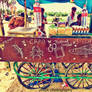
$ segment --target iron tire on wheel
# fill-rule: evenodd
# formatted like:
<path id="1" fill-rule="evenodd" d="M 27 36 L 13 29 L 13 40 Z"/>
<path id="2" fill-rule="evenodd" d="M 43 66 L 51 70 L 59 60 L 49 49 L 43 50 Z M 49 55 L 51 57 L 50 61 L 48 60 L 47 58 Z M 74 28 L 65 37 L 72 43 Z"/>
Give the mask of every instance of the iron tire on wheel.
<path id="1" fill-rule="evenodd" d="M 54 75 L 54 72 L 48 63 L 47 64 L 43 63 L 34 63 L 36 64 L 32 63 L 23 63 L 19 66 L 18 71 L 18 73 L 22 75 L 23 76 L 31 76 L 36 77 L 34 76 L 38 77 L 45 76 L 49 76 L 50 77 Z M 42 88 L 40 89 L 45 89 L 50 86 L 50 84 L 52 81 L 52 79 L 38 79 L 26 78 L 22 78 L 19 76 L 17 76 L 19 81 L 22 85 L 28 89 L 37 89 Z M 26 71 L 23 71 L 24 70 Z"/>
<path id="2" fill-rule="evenodd" d="M 88 67 L 89 64 L 88 63 L 84 63 L 82 66 L 82 67 L 75 69 L 77 68 L 73 68 L 78 64 L 74 63 L 76 64 L 72 64 L 67 70 L 65 74 L 66 77 L 79 77 L 77 76 L 82 77 L 92 77 L 92 75 L 88 75 L 88 73 L 92 73 Z M 79 79 L 75 78 L 76 79 L 71 79 L 67 78 L 66 81 L 69 86 L 73 89 L 84 89 L 82 88 L 88 89 L 92 88 L 92 79 L 81 79 L 83 78 Z M 73 76 L 73 73 L 78 73 L 78 70 L 79 72 L 80 70 L 79 75 L 74 74 Z"/>
<path id="3" fill-rule="evenodd" d="M 73 63 L 62 63 L 63 66 L 65 66 L 63 67 L 67 69 L 71 64 L 75 64 Z M 82 65 L 85 63 L 76 63 L 79 64 L 79 65 L 75 67 L 76 69 L 82 67 Z"/>

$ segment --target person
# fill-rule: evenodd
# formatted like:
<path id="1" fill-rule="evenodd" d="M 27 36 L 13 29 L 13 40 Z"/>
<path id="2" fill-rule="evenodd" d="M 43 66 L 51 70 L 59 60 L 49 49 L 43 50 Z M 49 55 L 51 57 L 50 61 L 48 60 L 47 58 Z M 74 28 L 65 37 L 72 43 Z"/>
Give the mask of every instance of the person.
<path id="1" fill-rule="evenodd" d="M 80 13 L 77 17 L 77 21 L 72 23 L 70 26 L 73 27 L 71 26 L 75 25 L 81 26 L 81 19 L 82 15 Z"/>
<path id="2" fill-rule="evenodd" d="M 7 13 L 7 14 L 4 15 L 5 20 L 8 21 L 13 17 Z"/>
<path id="3" fill-rule="evenodd" d="M 21 15 L 16 17 L 15 16 L 10 19 L 9 25 L 8 25 L 10 29 L 13 29 L 17 27 L 24 27 L 24 13 L 21 13 Z"/>
<path id="4" fill-rule="evenodd" d="M 66 26 L 70 26 L 76 19 L 76 14 L 75 14 L 77 9 L 75 8 L 77 7 L 72 7 L 72 9 L 71 13 L 68 17 L 67 19 Z"/>
<path id="5" fill-rule="evenodd" d="M 44 17 L 44 12 L 45 12 L 44 8 L 41 8 L 41 14 L 42 22 L 40 28 L 40 29 L 44 34 L 45 35 L 46 35 L 45 30 L 45 25 L 47 22 L 47 20 L 45 16 Z"/>
<path id="6" fill-rule="evenodd" d="M 58 26 L 59 18 L 55 17 L 52 22 L 52 24 L 53 22 L 55 26 Z"/>

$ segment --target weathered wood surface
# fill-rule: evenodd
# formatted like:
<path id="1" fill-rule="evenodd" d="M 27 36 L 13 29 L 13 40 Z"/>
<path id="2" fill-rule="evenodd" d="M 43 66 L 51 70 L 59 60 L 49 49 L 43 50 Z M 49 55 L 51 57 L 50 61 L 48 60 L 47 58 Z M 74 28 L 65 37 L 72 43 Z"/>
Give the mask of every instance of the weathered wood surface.
<path id="1" fill-rule="evenodd" d="M 0 37 L 0 60 L 3 61 L 16 61 L 33 62 L 63 62 L 92 62 L 92 39 L 86 38 L 34 38 L 26 37 L 28 38 L 18 37 Z"/>

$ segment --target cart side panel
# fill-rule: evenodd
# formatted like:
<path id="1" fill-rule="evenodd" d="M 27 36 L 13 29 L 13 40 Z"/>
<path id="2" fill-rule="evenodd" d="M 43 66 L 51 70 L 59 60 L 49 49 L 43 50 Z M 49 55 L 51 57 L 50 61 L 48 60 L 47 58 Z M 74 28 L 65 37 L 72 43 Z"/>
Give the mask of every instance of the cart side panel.
<path id="1" fill-rule="evenodd" d="M 92 60 L 92 39 L 86 38 L 52 38 L 54 39 L 50 38 L 30 38 L 26 37 L 28 38 L 16 37 L 0 37 L 0 61 L 13 61 L 32 62 L 62 62 L 91 62 Z"/>

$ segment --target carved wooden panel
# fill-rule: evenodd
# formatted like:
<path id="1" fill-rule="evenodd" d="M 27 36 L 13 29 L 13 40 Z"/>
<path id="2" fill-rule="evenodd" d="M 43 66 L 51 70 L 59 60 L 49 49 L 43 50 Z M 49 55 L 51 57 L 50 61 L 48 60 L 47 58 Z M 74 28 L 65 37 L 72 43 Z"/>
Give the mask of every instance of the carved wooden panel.
<path id="1" fill-rule="evenodd" d="M 86 38 L 29 38 L 13 37 L 0 37 L 0 60 L 3 61 L 16 61 L 20 62 L 18 61 L 27 62 L 78 62 L 76 63 L 81 62 L 91 62 L 92 60 L 92 39 Z"/>

